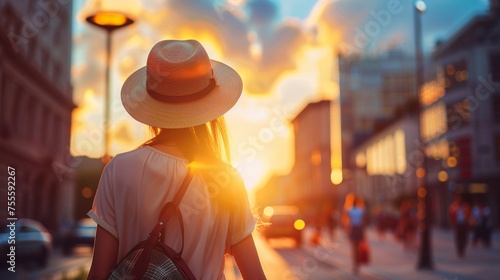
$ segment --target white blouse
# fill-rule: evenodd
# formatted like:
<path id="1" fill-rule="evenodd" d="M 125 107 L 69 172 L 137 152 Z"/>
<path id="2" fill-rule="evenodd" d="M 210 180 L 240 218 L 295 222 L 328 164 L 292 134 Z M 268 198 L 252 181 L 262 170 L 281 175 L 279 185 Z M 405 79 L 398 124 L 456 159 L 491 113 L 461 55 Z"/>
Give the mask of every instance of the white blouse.
<path id="1" fill-rule="evenodd" d="M 187 161 L 160 151 L 152 147 L 147 146 L 132 151 L 117 155 L 104 168 L 89 216 L 119 240 L 118 262 L 139 242 L 145 240 L 158 220 L 160 211 L 165 204 L 173 199 L 187 172 Z M 230 247 L 250 235 L 255 228 L 255 219 L 251 212 L 243 182 L 238 172 L 225 166 L 225 169 L 205 169 L 203 174 L 195 168 L 195 174 L 179 206 L 184 223 L 185 230 L 183 258 L 197 279 L 224 279 L 224 255 Z M 164 242 L 177 251 L 181 248 L 181 233 L 178 220 L 173 215 L 166 227 Z M 229 210 L 218 203 L 218 196 L 231 191 L 232 195 L 229 200 L 234 205 Z"/>

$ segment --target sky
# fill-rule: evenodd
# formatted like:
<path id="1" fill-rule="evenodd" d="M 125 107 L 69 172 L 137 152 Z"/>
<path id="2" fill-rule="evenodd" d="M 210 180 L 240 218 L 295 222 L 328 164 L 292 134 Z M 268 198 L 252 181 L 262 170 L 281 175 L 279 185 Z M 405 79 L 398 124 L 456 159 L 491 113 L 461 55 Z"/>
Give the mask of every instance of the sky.
<path id="1" fill-rule="evenodd" d="M 138 123 L 127 114 L 120 102 L 120 91 L 123 81 L 135 70 L 144 66 L 148 52 L 157 41 L 168 39 L 197 39 L 203 44 L 212 59 L 223 61 L 241 74 L 244 85 L 243 93 L 238 103 L 226 114 L 231 140 L 234 165 L 241 171 L 247 187 L 252 188 L 264 183 L 269 176 L 288 173 L 293 165 L 293 131 L 291 121 L 308 103 L 326 99 L 335 100 L 339 94 L 336 61 L 336 53 L 374 55 L 397 49 L 409 54 L 414 54 L 413 3 L 409 0 L 188 0 L 76 0 L 74 4 L 72 83 L 74 88 L 74 101 L 78 106 L 73 115 L 71 150 L 73 155 L 99 157 L 103 155 L 103 121 L 105 86 L 105 32 L 87 24 L 83 19 L 97 9 L 111 9 L 125 12 L 135 19 L 135 24 L 113 33 L 113 42 L 111 70 L 111 144 L 110 151 L 112 155 L 134 149 L 148 138 L 146 126 Z M 446 40 L 475 15 L 487 12 L 488 0 L 428 0 L 426 10 L 422 15 L 422 34 L 425 54 L 430 54 L 437 40 Z"/>

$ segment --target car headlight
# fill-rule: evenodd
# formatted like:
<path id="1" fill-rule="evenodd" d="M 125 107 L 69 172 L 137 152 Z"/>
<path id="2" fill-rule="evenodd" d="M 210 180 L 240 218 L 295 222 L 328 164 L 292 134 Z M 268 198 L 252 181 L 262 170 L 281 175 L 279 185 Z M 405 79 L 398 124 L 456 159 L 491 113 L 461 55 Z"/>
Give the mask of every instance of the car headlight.
<path id="1" fill-rule="evenodd" d="M 305 221 L 301 219 L 297 219 L 294 223 L 294 228 L 299 231 L 304 229 L 305 227 Z"/>

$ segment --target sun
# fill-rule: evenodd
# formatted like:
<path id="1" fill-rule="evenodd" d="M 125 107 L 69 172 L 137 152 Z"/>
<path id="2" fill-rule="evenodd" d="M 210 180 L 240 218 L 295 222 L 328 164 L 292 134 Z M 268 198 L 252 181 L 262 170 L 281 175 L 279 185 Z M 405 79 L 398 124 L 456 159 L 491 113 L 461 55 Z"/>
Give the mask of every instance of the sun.
<path id="1" fill-rule="evenodd" d="M 243 178 L 245 186 L 248 190 L 254 190 L 258 185 L 262 183 L 266 174 L 265 171 L 265 165 L 263 161 L 259 159 L 253 159 L 250 161 L 244 160 L 236 161 L 235 165 L 238 170 Z"/>

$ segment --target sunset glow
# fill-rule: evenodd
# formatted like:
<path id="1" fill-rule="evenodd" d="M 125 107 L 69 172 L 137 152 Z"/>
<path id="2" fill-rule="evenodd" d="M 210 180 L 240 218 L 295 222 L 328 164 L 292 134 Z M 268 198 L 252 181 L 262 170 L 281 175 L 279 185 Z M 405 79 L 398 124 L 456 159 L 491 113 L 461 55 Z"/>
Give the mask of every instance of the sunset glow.
<path id="1" fill-rule="evenodd" d="M 236 165 L 242 176 L 245 183 L 246 189 L 252 189 L 258 186 L 263 181 L 265 174 L 266 167 L 261 160 L 256 159 L 250 162 L 242 163 L 237 161 Z"/>
<path id="2" fill-rule="evenodd" d="M 336 64 L 336 57 L 332 49 L 332 38 L 325 35 L 334 31 L 320 24 L 325 16 L 319 13 L 317 18 L 311 17 L 306 21 L 287 19 L 278 25 L 265 31 L 255 26 L 239 26 L 244 22 L 243 1 L 229 1 L 207 10 L 201 10 L 186 3 L 179 6 L 181 10 L 177 14 L 157 3 L 139 1 L 141 6 L 134 15 L 136 22 L 113 35 L 111 101 L 110 151 L 112 155 L 136 148 L 149 137 L 146 127 L 132 119 L 124 110 L 120 101 L 120 91 L 122 83 L 132 72 L 144 66 L 149 50 L 157 41 L 165 39 L 196 39 L 202 43 L 212 59 L 222 61 L 235 69 L 241 75 L 244 85 L 243 94 L 236 106 L 225 115 L 232 141 L 232 152 L 235 165 L 241 172 L 248 189 L 261 186 L 272 174 L 287 174 L 293 165 L 293 131 L 290 122 L 307 103 L 325 99 L 334 99 L 338 97 L 338 87 L 337 74 L 332 72 Z M 102 123 L 104 88 L 104 41 L 103 34 L 78 20 L 74 39 L 79 43 L 79 50 L 74 57 L 75 100 L 81 100 L 73 116 L 75 125 L 72 132 L 72 154 L 85 156 L 100 157 L 103 151 L 102 139 L 103 131 Z M 339 123 L 333 123 L 334 133 L 332 167 L 339 171 L 332 172 L 332 182 L 342 182 Z M 88 2 L 78 15 L 79 20 L 95 8 L 94 4 Z M 120 4 L 116 1 L 104 1 L 107 11 Z M 316 22 L 320 28 L 316 33 L 308 27 Z M 83 89 L 92 89 L 92 97 L 79 97 L 89 95 Z M 273 36 L 267 38 L 264 32 L 275 32 Z M 318 9 L 327 9 L 322 2 Z M 95 41 L 102 37 L 102 44 Z"/>

